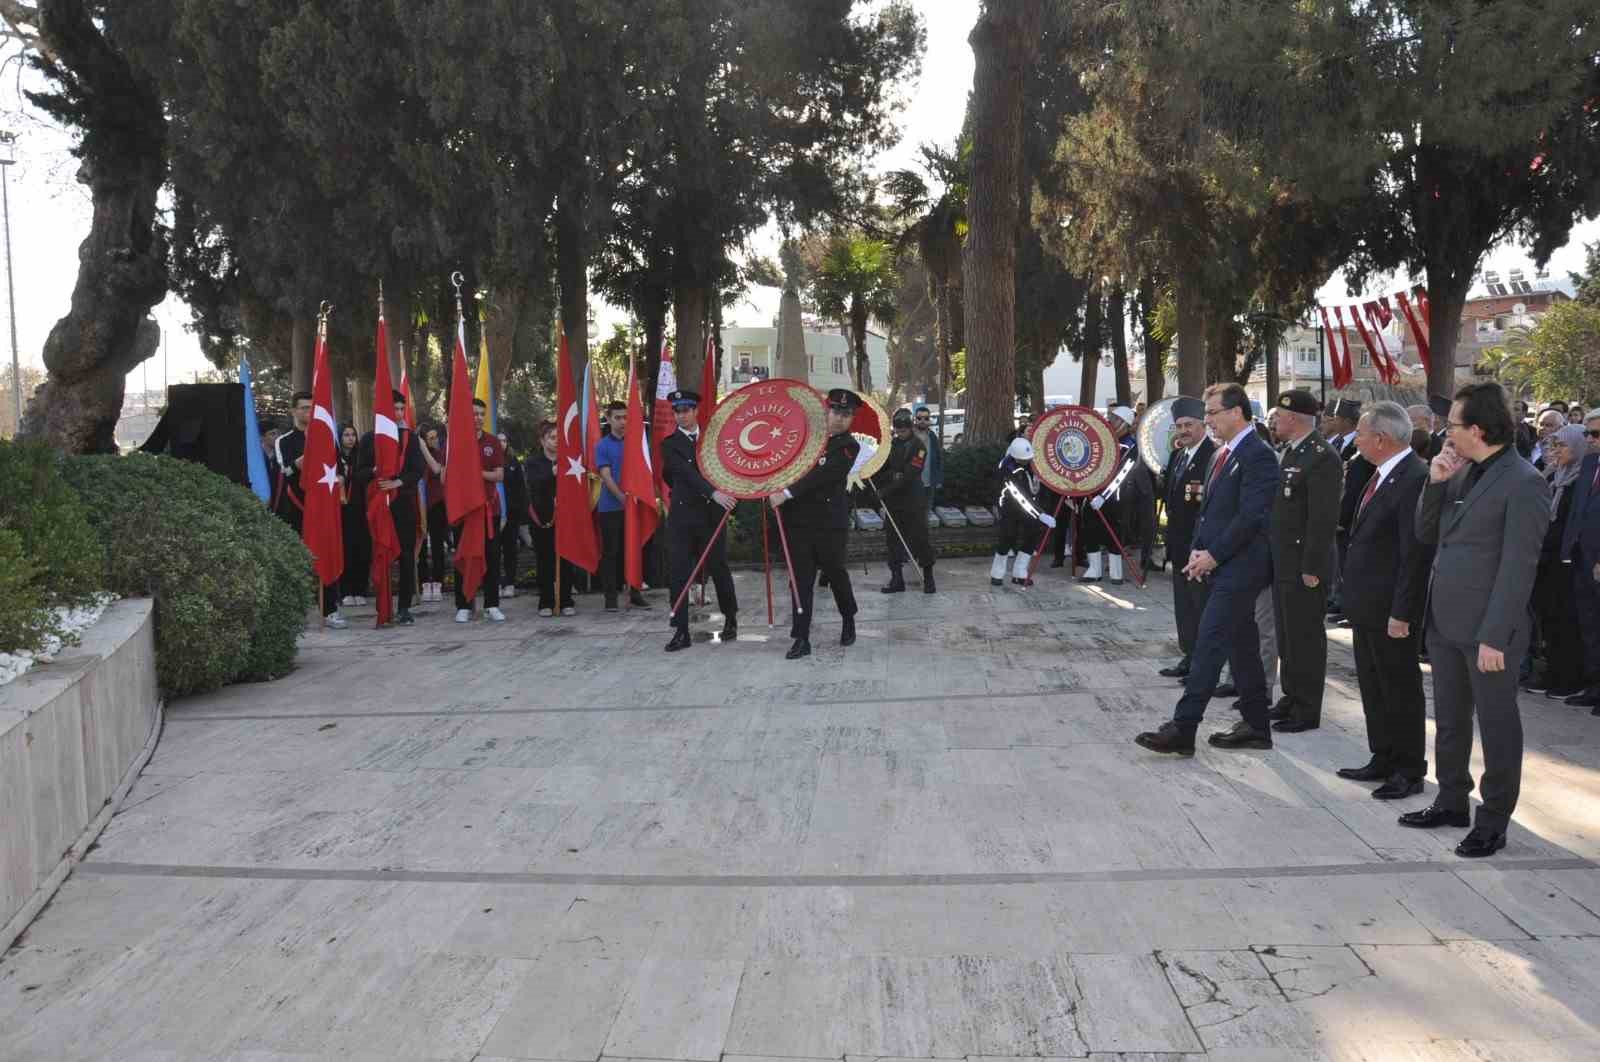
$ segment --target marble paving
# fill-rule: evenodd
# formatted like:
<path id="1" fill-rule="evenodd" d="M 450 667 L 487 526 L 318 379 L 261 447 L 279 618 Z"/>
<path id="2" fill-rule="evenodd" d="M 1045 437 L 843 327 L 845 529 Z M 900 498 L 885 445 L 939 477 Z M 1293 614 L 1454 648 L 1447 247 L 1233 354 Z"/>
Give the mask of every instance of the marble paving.
<path id="1" fill-rule="evenodd" d="M 508 601 L 509 624 L 458 626 L 438 604 L 410 630 L 311 633 L 292 677 L 171 704 L 157 753 L 92 853 L 0 965 L 0 1059 L 11 1062 L 675 1060 L 1066 1059 L 1560 1060 L 1600 1058 L 1600 719 L 1538 696 L 1522 702 L 1528 742 L 1523 799 L 1507 848 L 1493 861 L 1466 863 L 1450 851 L 1462 831 L 1406 831 L 1394 819 L 1433 794 L 1386 806 L 1333 772 L 1367 758 L 1347 631 L 1333 631 L 1325 726 L 1264 751 L 1162 759 L 1133 746 L 1131 736 L 1169 716 L 1178 687 L 1155 673 L 1175 655 L 1169 589 L 1074 585 L 1047 568 L 1035 589 L 989 588 L 985 561 L 940 565 L 941 594 L 877 595 L 883 572 L 859 576 L 861 641 L 843 651 L 831 599 L 821 593 L 812 659 L 786 663 L 786 622 L 769 632 L 759 575 L 740 574 L 743 636 L 733 645 L 709 640 L 721 617 L 701 614 L 692 651 L 667 657 L 664 593 L 651 611 L 606 615 L 587 597 L 576 619 L 539 620 L 529 596 Z M 1219 700 L 1202 734 L 1235 718 Z"/>

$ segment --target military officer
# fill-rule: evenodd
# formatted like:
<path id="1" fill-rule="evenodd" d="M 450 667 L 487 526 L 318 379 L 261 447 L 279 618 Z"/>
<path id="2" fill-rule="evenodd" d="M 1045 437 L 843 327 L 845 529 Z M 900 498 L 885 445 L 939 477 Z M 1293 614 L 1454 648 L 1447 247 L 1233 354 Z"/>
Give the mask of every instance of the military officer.
<path id="1" fill-rule="evenodd" d="M 1189 674 L 1200 617 L 1204 609 L 1209 583 L 1182 577 L 1181 571 L 1187 565 L 1196 523 L 1202 506 L 1206 480 L 1215 446 L 1204 429 L 1204 402 L 1190 397 L 1181 397 L 1173 403 L 1175 446 L 1162 474 L 1160 487 L 1167 517 L 1166 545 L 1173 572 L 1173 595 L 1178 637 L 1182 658 L 1177 665 L 1161 669 L 1160 675 L 1181 679 Z"/>
<path id="2" fill-rule="evenodd" d="M 927 503 L 923 475 L 928 457 L 927 444 L 914 432 L 912 412 L 901 408 L 894 413 L 892 449 L 885 465 L 873 479 L 873 485 L 893 521 L 887 537 L 891 581 L 880 590 L 885 594 L 905 592 L 906 587 L 902 571 L 907 546 L 922 572 L 924 593 L 932 594 L 936 590 L 933 574 L 935 558 L 929 542 L 927 518 Z"/>
<path id="3" fill-rule="evenodd" d="M 785 658 L 794 660 L 811 654 L 810 633 L 816 577 L 819 571 L 827 578 L 842 620 L 841 646 L 854 645 L 856 635 L 854 619 L 857 609 L 845 563 L 850 511 L 847 481 L 861 446 L 850 432 L 851 422 L 862 403 L 858 395 L 846 389 L 833 389 L 828 394 L 827 430 L 830 435 L 817 465 L 791 487 L 769 495 L 769 503 L 778 514 L 788 535 L 797 601 L 792 627 L 794 642 Z"/>
<path id="4" fill-rule="evenodd" d="M 733 510 L 737 499 L 711 485 L 697 466 L 699 393 L 680 389 L 669 395 L 678 429 L 661 442 L 663 477 L 672 494 L 667 519 L 667 541 L 672 601 L 677 602 L 725 512 Z M 719 536 L 708 556 L 705 568 L 716 588 L 718 607 L 726 619 L 720 637 L 722 643 L 737 639 L 737 598 L 726 556 L 726 536 Z M 675 652 L 691 647 L 687 600 L 670 617 L 675 632 L 664 651 Z"/>
<path id="5" fill-rule="evenodd" d="M 1308 391 L 1290 390 L 1279 398 L 1274 428 L 1285 447 L 1281 459 L 1281 477 L 1271 516 L 1270 538 L 1274 575 L 1274 607 L 1281 696 L 1269 715 L 1276 731 L 1294 733 L 1319 727 L 1327 664 L 1327 639 L 1324 618 L 1333 557 L 1332 544 L 1339 509 L 1343 467 L 1337 453 L 1316 431 L 1318 403 Z"/>

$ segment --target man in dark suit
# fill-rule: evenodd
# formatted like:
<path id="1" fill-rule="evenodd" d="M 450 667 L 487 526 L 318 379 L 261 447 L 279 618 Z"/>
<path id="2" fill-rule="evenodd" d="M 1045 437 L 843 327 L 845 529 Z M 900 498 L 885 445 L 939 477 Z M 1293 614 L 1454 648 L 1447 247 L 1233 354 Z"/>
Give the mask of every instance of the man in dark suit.
<path id="1" fill-rule="evenodd" d="M 1213 462 L 1184 577 L 1211 581 L 1211 590 L 1202 615 L 1190 671 L 1172 721 L 1136 737 L 1137 744 L 1156 752 L 1193 756 L 1195 731 L 1215 690 L 1224 660 L 1228 661 L 1239 696 L 1237 706 L 1244 718 L 1229 731 L 1211 734 L 1209 741 L 1214 747 L 1271 749 L 1272 741 L 1267 714 L 1269 708 L 1255 615 L 1256 599 L 1271 582 L 1271 558 L 1266 525 L 1280 472 L 1273 449 L 1251 428 L 1252 408 L 1243 387 L 1232 383 L 1214 385 L 1205 391 L 1205 419 L 1222 446 Z"/>
<path id="2" fill-rule="evenodd" d="M 1343 478 L 1335 539 L 1337 558 L 1326 611 L 1328 615 L 1342 616 L 1342 597 L 1340 589 L 1349 529 L 1355 506 L 1374 470 L 1369 462 L 1361 457 L 1355 445 L 1355 433 L 1362 407 L 1361 401 L 1338 398 L 1330 409 L 1326 428 L 1328 441 L 1343 462 Z"/>
<path id="3" fill-rule="evenodd" d="M 1470 769 L 1474 713 L 1481 736 L 1485 767 L 1481 782 L 1482 802 L 1472 829 L 1456 848 L 1457 855 L 1470 858 L 1490 856 L 1505 845 L 1505 833 L 1519 795 L 1523 742 L 1517 698 L 1517 666 L 1527 649 L 1532 623 L 1528 607 L 1541 546 L 1550 522 L 1550 487 L 1515 451 L 1511 409 L 1501 386 L 1491 382 L 1465 385 L 1457 394 L 1449 420 L 1450 442 L 1434 461 L 1415 516 L 1418 541 L 1436 545 L 1428 613 L 1428 644 L 1433 670 L 1436 729 L 1435 758 L 1440 791 L 1430 808 L 1400 816 L 1400 824 L 1418 828 L 1468 825 L 1468 798 L 1474 784 Z"/>
<path id="4" fill-rule="evenodd" d="M 681 389 L 669 395 L 678 429 L 661 442 L 663 479 L 672 492 L 667 521 L 667 542 L 672 601 L 677 603 L 725 512 L 733 510 L 737 499 L 711 485 L 697 465 L 699 394 Z M 726 534 L 718 537 L 707 558 L 706 569 L 715 586 L 719 608 L 726 619 L 720 637 L 722 643 L 737 639 L 737 597 L 726 557 Z M 687 599 L 670 618 L 675 632 L 664 651 L 675 652 L 691 647 Z"/>
<path id="5" fill-rule="evenodd" d="M 1584 690 L 1564 700 L 1569 705 L 1590 707 L 1594 715 L 1600 716 L 1600 453 L 1591 452 L 1583 458 L 1577 479 L 1573 486 L 1574 494 L 1561 546 L 1560 559 L 1571 568 L 1577 622 L 1583 640 Z M 1586 422 L 1590 430 L 1600 430 L 1600 423 L 1592 419 Z"/>
<path id="6" fill-rule="evenodd" d="M 849 429 L 862 400 L 854 392 L 836 388 L 828 393 L 827 429 L 830 434 L 817 466 L 786 490 L 770 494 L 768 501 L 785 523 L 792 558 L 797 600 L 791 633 L 795 640 L 785 657 L 791 661 L 811 654 L 809 635 L 816 578 L 819 572 L 827 579 L 842 619 L 840 646 L 851 646 L 856 639 L 854 618 L 858 610 L 845 564 L 849 521 L 848 478 L 861 447 Z"/>
<path id="7" fill-rule="evenodd" d="M 1427 768 L 1425 745 L 1425 703 L 1418 649 L 1425 612 L 1426 590 L 1434 549 L 1417 541 L 1415 530 L 1416 505 L 1428 478 L 1428 466 L 1411 451 L 1410 436 L 1416 431 L 1415 421 L 1394 402 L 1379 402 L 1365 413 L 1358 429 L 1357 446 L 1376 470 L 1357 505 L 1351 529 L 1344 586 L 1345 614 L 1352 624 L 1355 660 L 1371 755 L 1366 766 L 1337 770 L 1342 778 L 1383 783 L 1372 795 L 1379 800 L 1398 799 L 1421 792 Z"/>
<path id="8" fill-rule="evenodd" d="M 1326 679 L 1327 647 L 1325 611 L 1333 561 L 1333 536 L 1338 515 L 1344 466 L 1335 450 L 1315 431 L 1318 402 L 1308 391 L 1292 390 L 1281 394 L 1276 412 L 1276 431 L 1285 445 L 1281 460 L 1280 490 L 1275 494 L 1269 530 L 1274 574 L 1273 597 L 1281 697 L 1270 713 L 1276 731 L 1294 733 L 1319 728 Z"/>
<path id="9" fill-rule="evenodd" d="M 1186 579 L 1181 572 L 1187 564 L 1196 525 L 1204 496 L 1206 477 L 1216 448 L 1206 434 L 1204 423 L 1204 401 L 1189 397 L 1181 397 L 1173 403 L 1175 446 L 1160 479 L 1167 520 L 1166 538 L 1167 556 L 1172 565 L 1173 598 L 1178 638 L 1182 659 L 1177 665 L 1161 669 L 1160 675 L 1181 679 L 1189 674 L 1195 642 L 1209 587 L 1207 581 Z"/>

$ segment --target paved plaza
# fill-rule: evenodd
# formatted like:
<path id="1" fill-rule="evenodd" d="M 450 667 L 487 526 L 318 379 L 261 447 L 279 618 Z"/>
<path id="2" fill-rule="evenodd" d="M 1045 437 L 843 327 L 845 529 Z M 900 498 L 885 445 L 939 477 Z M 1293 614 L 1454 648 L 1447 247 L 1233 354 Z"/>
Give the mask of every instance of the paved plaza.
<path id="1" fill-rule="evenodd" d="M 786 663 L 786 613 L 769 635 L 759 573 L 741 573 L 742 640 L 667 656 L 664 593 L 650 612 L 605 616 L 591 596 L 576 619 L 538 620 L 531 596 L 508 602 L 509 625 L 456 626 L 438 604 L 410 630 L 311 633 L 291 678 L 171 704 L 156 755 L 87 860 L 0 965 L 0 1058 L 6 1062 L 612 1059 L 727 1060 L 930 1058 L 1536 1060 L 1600 1058 L 1600 719 L 1541 697 L 1523 698 L 1528 745 L 1523 799 L 1506 850 L 1489 862 L 1465 863 L 1450 852 L 1463 831 L 1407 831 L 1394 820 L 1432 795 L 1387 806 L 1333 773 L 1367 758 L 1347 631 L 1334 631 L 1323 729 L 1280 738 L 1276 750 L 1164 759 L 1133 746 L 1132 735 L 1169 717 L 1178 686 L 1155 672 L 1175 658 L 1169 586 L 1076 586 L 1048 568 L 1034 590 L 988 587 L 986 559 L 940 565 L 941 594 L 880 597 L 881 568 L 857 580 L 863 609 L 859 644 L 841 651 L 832 600 L 820 593 L 814 657 Z M 1201 735 L 1237 717 L 1219 700 Z"/>

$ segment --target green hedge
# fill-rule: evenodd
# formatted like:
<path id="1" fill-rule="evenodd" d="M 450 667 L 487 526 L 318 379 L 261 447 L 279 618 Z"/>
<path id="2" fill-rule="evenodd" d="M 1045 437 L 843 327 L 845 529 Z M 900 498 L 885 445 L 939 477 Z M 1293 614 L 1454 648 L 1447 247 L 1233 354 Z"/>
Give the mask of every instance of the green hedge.
<path id="1" fill-rule="evenodd" d="M 1003 443 L 963 445 L 949 449 L 945 454 L 943 469 L 944 486 L 940 495 L 940 504 L 958 507 L 975 506 L 990 507 L 994 505 L 999 488 L 998 467 L 1005 454 L 1006 447 Z"/>
<path id="2" fill-rule="evenodd" d="M 62 459 L 51 447 L 35 442 L 0 442 L 0 652 L 41 649 L 51 635 L 61 636 L 56 608 L 85 604 L 102 588 L 104 557 L 100 541 L 88 525 L 89 509 L 63 477 Z"/>
<path id="3" fill-rule="evenodd" d="M 201 692 L 233 682 L 272 679 L 291 670 L 296 644 L 315 596 L 310 556 L 290 527 L 269 513 L 254 495 L 199 465 L 170 458 L 135 454 L 125 457 L 73 457 L 66 462 L 66 478 L 84 499 L 92 501 L 90 523 L 105 546 L 106 586 L 119 594 L 155 598 L 158 683 L 169 696 Z"/>

